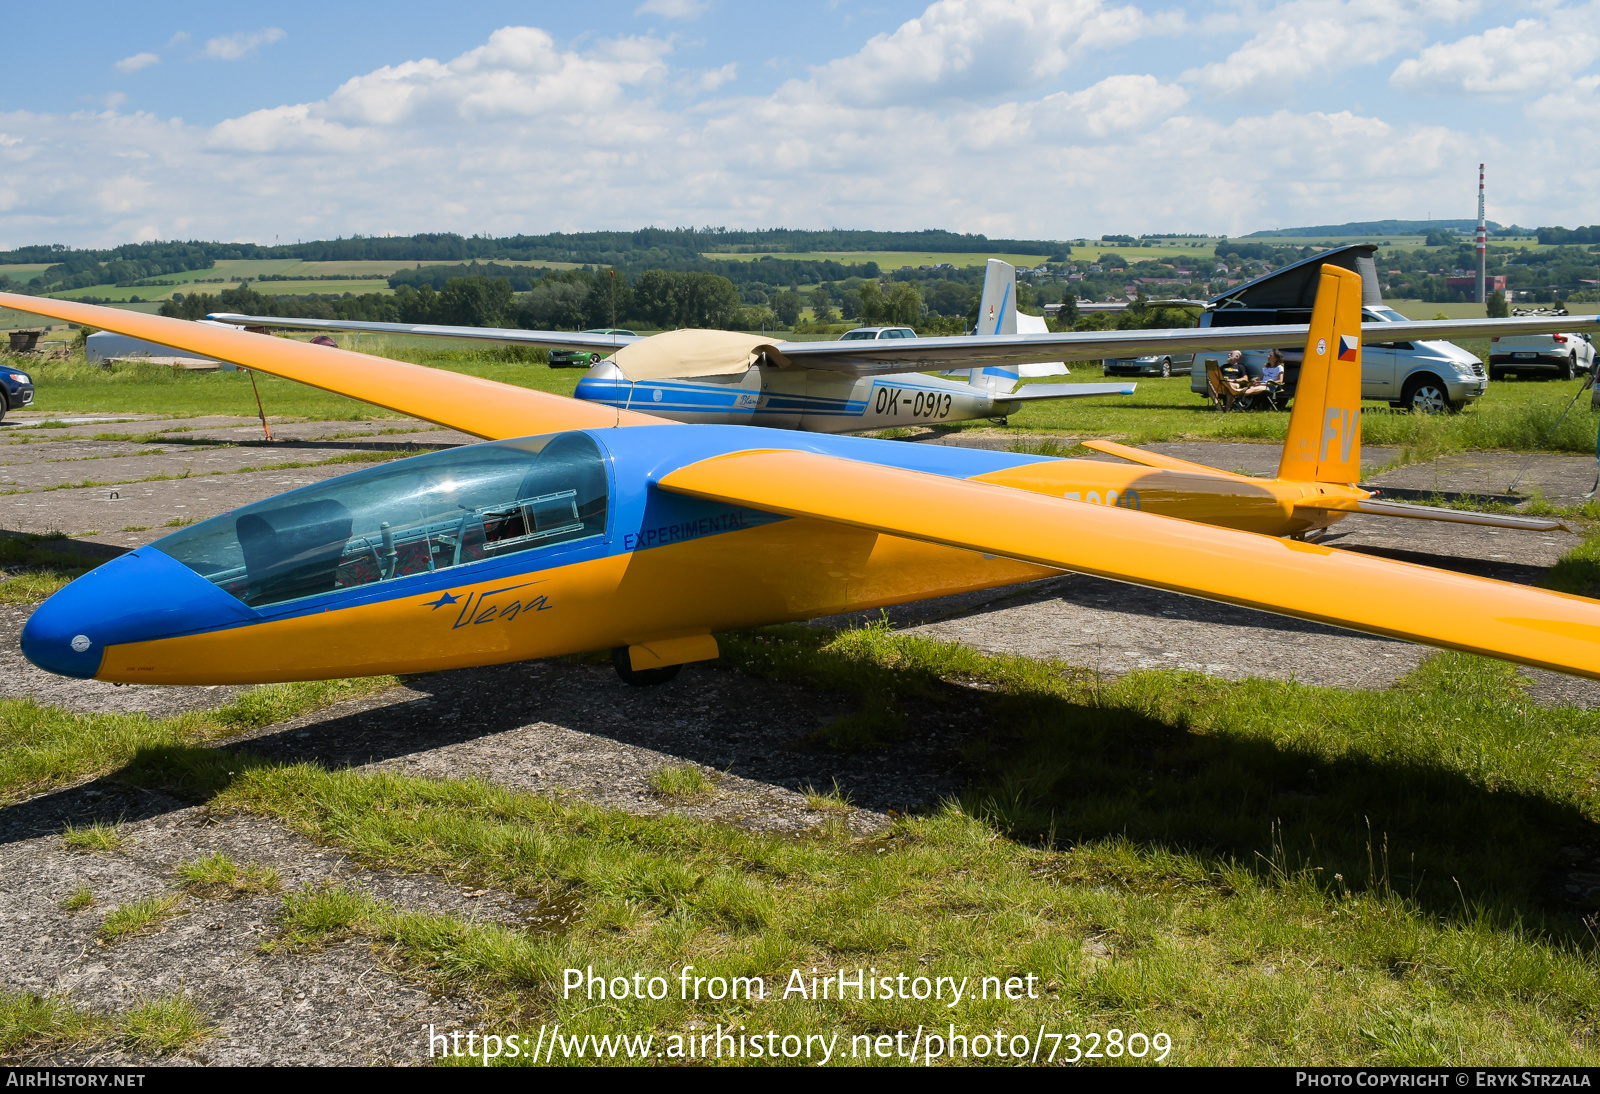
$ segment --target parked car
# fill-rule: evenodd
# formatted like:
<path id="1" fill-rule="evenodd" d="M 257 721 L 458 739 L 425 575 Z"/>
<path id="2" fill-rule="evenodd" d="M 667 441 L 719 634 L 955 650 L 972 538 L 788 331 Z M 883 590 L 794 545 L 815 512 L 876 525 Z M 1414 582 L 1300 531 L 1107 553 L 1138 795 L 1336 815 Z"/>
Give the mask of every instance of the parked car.
<path id="1" fill-rule="evenodd" d="M 1369 342 L 1362 347 L 1362 399 L 1387 401 L 1392 407 L 1432 413 L 1455 412 L 1484 393 L 1488 382 L 1482 362 L 1475 356 L 1450 342 L 1435 341 L 1421 342 L 1399 341 L 1391 342 Z M 1205 364 L 1208 359 L 1226 361 L 1227 353 L 1197 353 L 1191 388 L 1202 394 L 1206 392 Z M 1286 387 L 1292 392 L 1297 381 L 1303 348 L 1284 349 Z M 1246 351 L 1241 362 L 1244 373 L 1259 380 L 1269 351 Z M 1382 305 L 1363 309 L 1363 323 L 1403 320 L 1399 314 Z"/>
<path id="2" fill-rule="evenodd" d="M 553 349 L 549 351 L 549 367 L 554 368 L 574 367 L 587 368 L 599 360 L 610 355 L 611 351 L 602 352 L 597 350 Z M 584 331 L 580 333 L 615 335 L 634 337 L 634 332 L 622 329 L 607 328 Z"/>
<path id="3" fill-rule="evenodd" d="M 1322 265 L 1333 264 L 1359 273 L 1364 281 L 1363 323 L 1403 322 L 1405 317 L 1382 303 L 1374 259 L 1376 244 L 1352 244 L 1303 259 L 1212 298 L 1199 319 L 1201 328 L 1309 323 Z M 1454 411 L 1483 395 L 1489 382 L 1483 363 L 1475 356 L 1449 342 L 1380 342 L 1370 330 L 1362 352 L 1363 370 L 1362 399 L 1387 401 L 1391 406 L 1431 413 Z M 1219 355 L 1199 353 L 1191 373 L 1191 390 L 1203 397 L 1209 397 L 1204 362 Z M 1297 381 L 1302 345 L 1282 346 L 1286 360 L 1285 383 L 1291 393 Z M 1258 379 L 1267 351 L 1245 353 L 1244 370 Z"/>
<path id="4" fill-rule="evenodd" d="M 1192 353 L 1149 354 L 1134 358 L 1103 359 L 1102 364 L 1103 371 L 1106 376 L 1123 375 L 1145 375 L 1170 376 L 1174 373 L 1186 373 L 1191 371 L 1196 356 Z"/>
<path id="5" fill-rule="evenodd" d="M 906 327 L 864 327 L 851 330 L 841 335 L 839 340 L 871 340 L 893 338 L 916 338 L 916 333 L 913 329 Z"/>
<path id="6" fill-rule="evenodd" d="M 0 420 L 4 417 L 5 411 L 18 409 L 31 405 L 35 394 L 32 380 L 28 374 L 19 370 L 3 369 L 0 373 L 0 389 L 5 397 L 0 402 Z"/>
<path id="7" fill-rule="evenodd" d="M 1490 377 L 1497 380 L 1508 374 L 1520 376 L 1530 374 L 1554 375 L 1567 380 L 1594 371 L 1596 350 L 1586 335 L 1571 333 L 1495 337 L 1491 339 L 1490 360 Z"/>

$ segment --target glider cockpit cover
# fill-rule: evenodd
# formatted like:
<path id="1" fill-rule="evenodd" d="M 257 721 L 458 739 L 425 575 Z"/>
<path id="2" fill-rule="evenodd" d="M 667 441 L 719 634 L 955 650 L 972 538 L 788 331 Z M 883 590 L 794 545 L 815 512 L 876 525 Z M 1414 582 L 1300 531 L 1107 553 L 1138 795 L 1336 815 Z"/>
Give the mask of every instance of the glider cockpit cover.
<path id="1" fill-rule="evenodd" d="M 775 364 L 783 361 L 770 339 L 731 331 L 704 329 L 683 329 L 664 333 L 626 345 L 613 355 L 612 360 L 626 378 L 636 382 L 659 379 L 736 375 L 745 374 L 763 355 Z"/>

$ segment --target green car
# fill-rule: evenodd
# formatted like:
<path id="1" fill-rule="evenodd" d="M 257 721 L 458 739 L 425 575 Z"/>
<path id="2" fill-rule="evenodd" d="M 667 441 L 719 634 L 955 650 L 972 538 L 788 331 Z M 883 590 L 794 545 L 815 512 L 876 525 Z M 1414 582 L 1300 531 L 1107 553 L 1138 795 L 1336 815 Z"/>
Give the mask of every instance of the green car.
<path id="1" fill-rule="evenodd" d="M 591 350 L 552 349 L 549 353 L 549 368 L 588 368 L 598 360 L 610 355 L 610 353 Z M 634 337 L 634 332 L 621 329 L 608 328 L 579 332 L 587 334 L 618 335 Z"/>

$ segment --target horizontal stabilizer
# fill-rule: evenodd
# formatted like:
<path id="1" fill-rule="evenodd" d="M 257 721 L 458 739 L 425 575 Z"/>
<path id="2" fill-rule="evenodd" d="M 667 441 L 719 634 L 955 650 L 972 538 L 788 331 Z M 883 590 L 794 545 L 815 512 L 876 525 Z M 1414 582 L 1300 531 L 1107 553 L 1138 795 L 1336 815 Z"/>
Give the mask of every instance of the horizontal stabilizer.
<path id="1" fill-rule="evenodd" d="M 1296 502 L 1296 508 L 1332 510 L 1365 514 L 1534 531 L 1568 530 L 1562 521 L 1545 518 L 1478 512 L 1370 499 L 1342 497 L 1308 499 Z"/>
<path id="2" fill-rule="evenodd" d="M 1009 393 L 995 395 L 996 401 L 1028 401 L 1088 396 L 1119 395 L 1132 395 L 1137 387 L 1136 383 L 1113 384 L 1065 383 L 1067 384 L 1030 384 Z"/>

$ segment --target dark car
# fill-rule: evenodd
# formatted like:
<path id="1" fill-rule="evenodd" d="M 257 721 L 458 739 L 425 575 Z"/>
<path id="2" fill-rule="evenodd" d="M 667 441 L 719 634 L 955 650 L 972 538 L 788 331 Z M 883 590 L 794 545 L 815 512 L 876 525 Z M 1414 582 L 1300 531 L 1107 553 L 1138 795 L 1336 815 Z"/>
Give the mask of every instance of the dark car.
<path id="1" fill-rule="evenodd" d="M 0 420 L 4 417 L 5 411 L 20 409 L 32 404 L 34 397 L 34 387 L 30 376 L 22 371 L 6 368 L 0 371 L 0 388 L 4 394 L 3 405 L 0 405 Z"/>
<path id="2" fill-rule="evenodd" d="M 566 368 L 570 367 L 587 368 L 593 365 L 597 360 L 610 355 L 613 351 L 566 349 L 554 349 L 549 352 L 549 368 Z M 579 332 L 587 334 L 616 335 L 631 337 L 636 337 L 634 332 L 621 329 L 607 328 Z"/>
<path id="3" fill-rule="evenodd" d="M 1165 353 L 1147 355 L 1134 358 L 1103 359 L 1102 363 L 1104 376 L 1139 375 L 1170 376 L 1175 373 L 1189 373 L 1194 363 L 1194 353 Z"/>

